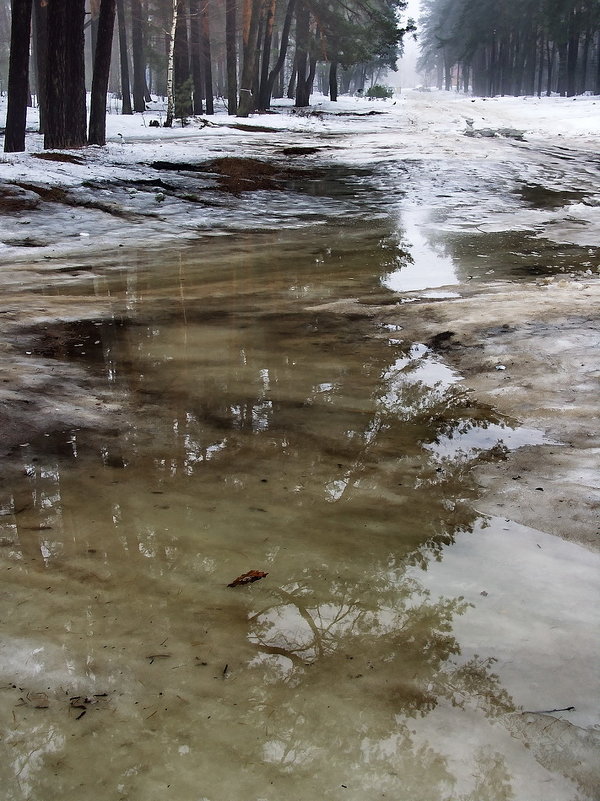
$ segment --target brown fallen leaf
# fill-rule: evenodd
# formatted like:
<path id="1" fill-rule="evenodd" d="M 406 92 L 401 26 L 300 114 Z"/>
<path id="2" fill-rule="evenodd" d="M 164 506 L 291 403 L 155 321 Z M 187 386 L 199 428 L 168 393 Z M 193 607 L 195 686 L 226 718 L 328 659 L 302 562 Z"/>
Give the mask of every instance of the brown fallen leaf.
<path id="1" fill-rule="evenodd" d="M 239 576 L 233 581 L 226 586 L 230 587 L 234 587 L 251 583 L 259 580 L 267 576 L 268 573 L 262 571 L 252 570 Z"/>

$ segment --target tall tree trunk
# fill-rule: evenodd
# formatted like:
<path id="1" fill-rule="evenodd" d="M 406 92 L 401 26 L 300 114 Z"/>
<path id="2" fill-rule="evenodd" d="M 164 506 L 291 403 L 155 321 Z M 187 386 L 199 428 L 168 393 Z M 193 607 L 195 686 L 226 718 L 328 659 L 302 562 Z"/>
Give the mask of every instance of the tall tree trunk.
<path id="1" fill-rule="evenodd" d="M 48 7 L 48 54 L 47 77 L 47 116 L 44 143 L 45 149 L 83 147 L 86 143 L 86 104 L 85 81 L 84 39 L 85 0 L 52 0 Z"/>
<path id="2" fill-rule="evenodd" d="M 576 95 L 576 84 L 579 42 L 579 34 L 578 16 L 574 10 L 570 13 L 569 26 L 569 35 L 567 47 L 567 58 L 566 93 L 568 97 Z"/>
<path id="3" fill-rule="evenodd" d="M 34 43 L 36 59 L 39 120 L 39 129 L 40 133 L 44 133 L 46 114 L 46 79 L 47 57 L 47 5 L 45 0 L 34 0 L 33 7 L 34 39 Z"/>
<path id="4" fill-rule="evenodd" d="M 131 94 L 129 68 L 129 61 L 127 45 L 126 23 L 124 3 L 124 0 L 117 0 L 117 8 L 119 39 L 120 67 L 121 83 L 122 105 L 122 114 L 129 115 L 133 113 L 131 102 Z"/>
<path id="5" fill-rule="evenodd" d="M 266 99 L 265 108 L 269 107 L 275 81 L 281 75 L 287 53 L 289 38 L 294 12 L 296 0 L 289 0 L 281 33 L 281 37 L 277 61 L 268 75 L 266 91 Z M 283 95 L 283 83 L 282 85 L 280 97 Z"/>
<path id="6" fill-rule="evenodd" d="M 600 30 L 597 37 L 596 52 L 596 77 L 595 94 L 600 94 Z"/>
<path id="7" fill-rule="evenodd" d="M 192 74 L 193 96 L 193 114 L 204 114 L 203 102 L 204 92 L 204 82 L 202 66 L 200 19 L 199 0 L 189 0 L 190 22 L 190 57 Z"/>
<path id="8" fill-rule="evenodd" d="M 210 4 L 210 0 L 202 0 L 201 13 L 201 47 L 203 68 L 205 87 L 205 95 L 206 115 L 214 115 L 213 92 L 210 28 L 209 14 Z"/>
<path id="9" fill-rule="evenodd" d="M 338 62 L 333 60 L 330 64 L 328 84 L 329 90 L 329 96 L 331 101 L 337 101 L 338 97 L 337 73 L 338 69 Z"/>
<path id="10" fill-rule="evenodd" d="M 578 93 L 580 94 L 584 94 L 588 88 L 587 79 L 590 46 L 592 38 L 592 31 L 588 29 L 585 34 L 583 50 L 580 60 L 580 75 Z"/>
<path id="11" fill-rule="evenodd" d="M 550 40 L 548 38 L 546 41 L 546 58 L 547 62 L 546 79 L 546 96 L 550 97 L 552 89 L 553 70 L 554 56 L 554 44 L 551 48 Z"/>
<path id="12" fill-rule="evenodd" d="M 89 0 L 89 23 L 85 23 L 90 25 L 90 36 L 91 54 L 92 66 L 94 63 L 96 46 L 97 46 L 100 6 L 101 0 Z"/>
<path id="13" fill-rule="evenodd" d="M 558 83 L 557 90 L 561 96 L 566 96 L 567 92 L 567 64 L 568 46 L 566 42 L 559 43 L 557 48 L 558 54 Z"/>
<path id="14" fill-rule="evenodd" d="M 269 84 L 269 79 L 271 55 L 271 49 L 273 34 L 276 0 L 267 0 L 265 26 L 263 38 L 263 43 L 257 108 L 264 110 L 269 109 L 271 90 Z"/>
<path id="15" fill-rule="evenodd" d="M 262 0 L 244 0 L 243 13 L 243 63 L 240 84 L 240 94 L 237 113 L 237 117 L 247 117 L 254 106 L 254 101 L 252 93 L 252 86 L 254 78 L 257 48 L 257 43 L 261 12 Z"/>
<path id="16" fill-rule="evenodd" d="M 169 40 L 167 64 L 167 112 L 164 127 L 172 127 L 174 116 L 174 67 L 175 41 L 178 11 L 178 0 L 172 0 L 172 8 L 173 12 Z"/>
<path id="17" fill-rule="evenodd" d="M 297 68 L 295 59 L 294 62 L 287 89 L 286 96 L 289 99 L 294 99 L 296 92 Z"/>
<path id="18" fill-rule="evenodd" d="M 227 85 L 227 95 L 228 115 L 234 115 L 237 113 L 238 96 L 237 74 L 236 21 L 236 0 L 226 0 L 226 41 Z"/>
<path id="19" fill-rule="evenodd" d="M 13 0 L 12 4 L 11 27 L 11 39 L 8 84 L 8 104 L 4 148 L 4 152 L 23 152 L 25 148 L 25 136 L 27 109 L 29 90 L 29 48 L 31 28 L 32 0 Z"/>
<path id="20" fill-rule="evenodd" d="M 134 112 L 144 112 L 146 109 L 146 103 L 145 99 L 146 93 L 145 68 L 145 63 L 143 41 L 142 15 L 141 0 L 131 0 L 132 40 L 133 68 L 134 77 L 133 84 L 133 90 Z"/>
<path id="21" fill-rule="evenodd" d="M 297 80 L 295 106 L 300 108 L 308 106 L 310 101 L 310 93 L 308 89 L 308 56 L 310 25 L 310 11 L 305 0 L 299 0 L 296 15 L 296 64 Z"/>
<path id="22" fill-rule="evenodd" d="M 184 120 L 192 114 L 192 105 L 189 64 L 188 32 L 187 28 L 185 0 L 177 0 L 177 16 L 175 32 L 173 76 L 174 88 L 174 100 L 175 106 L 174 113 L 175 117 Z"/>
<path id="23" fill-rule="evenodd" d="M 101 0 L 99 15 L 96 48 L 95 52 L 90 105 L 90 115 L 88 143 L 104 146 L 106 142 L 106 102 L 112 50 L 112 45 L 116 4 L 116 0 Z"/>

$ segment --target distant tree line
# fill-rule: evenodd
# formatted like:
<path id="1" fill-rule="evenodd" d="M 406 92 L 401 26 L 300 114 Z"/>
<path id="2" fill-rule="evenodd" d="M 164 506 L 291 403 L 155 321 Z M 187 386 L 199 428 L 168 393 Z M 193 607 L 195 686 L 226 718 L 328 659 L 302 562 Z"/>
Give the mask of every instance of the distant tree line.
<path id="1" fill-rule="evenodd" d="M 571 96 L 589 91 L 600 95 L 600 0 L 473 0 L 423 0 L 419 29 L 421 48 L 420 69 L 430 74 L 439 88 L 465 90 L 481 96 L 552 94 Z"/>
<path id="2" fill-rule="evenodd" d="M 375 82 L 383 71 L 395 68 L 405 32 L 415 28 L 411 20 L 402 28 L 398 19 L 408 0 L 9 0 L 0 0 L 0 86 L 8 88 L 8 108 L 4 151 L 24 151 L 26 109 L 33 89 L 40 109 L 40 125 L 46 148 L 63 148 L 105 143 L 105 122 L 108 91 L 120 97 L 122 114 L 144 112 L 153 94 L 167 98 L 165 126 L 194 114 L 213 114 L 215 98 L 222 98 L 230 115 L 246 116 L 254 110 L 267 111 L 274 96 L 294 98 L 296 107 L 308 106 L 315 83 L 335 101 L 339 92 L 361 92 L 369 82 Z M 85 99 L 90 91 L 89 119 Z M 8 80 L 4 79 L 8 54 Z"/>

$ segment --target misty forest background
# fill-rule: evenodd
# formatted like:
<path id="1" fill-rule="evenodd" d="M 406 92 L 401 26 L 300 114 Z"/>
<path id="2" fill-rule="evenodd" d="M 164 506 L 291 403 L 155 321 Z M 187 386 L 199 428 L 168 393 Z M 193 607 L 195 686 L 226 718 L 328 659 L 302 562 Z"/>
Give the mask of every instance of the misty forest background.
<path id="1" fill-rule="evenodd" d="M 308 106 L 314 89 L 337 99 L 339 93 L 385 95 L 385 75 L 396 67 L 406 36 L 417 36 L 421 51 L 419 66 L 425 84 L 484 96 L 600 93 L 600 0 L 422 0 L 420 19 L 415 22 L 406 15 L 407 0 L 0 0 L 0 92 L 9 94 L 4 149 L 9 152 L 25 150 L 27 108 L 37 104 L 45 148 L 66 148 L 105 143 L 107 106 L 124 114 L 144 113 L 153 97 L 166 98 L 166 114 L 160 123 L 169 127 L 178 119 L 183 125 L 191 115 L 212 115 L 218 102 L 231 114 L 243 117 L 255 111 L 268 112 L 273 98 L 290 97 L 298 109 Z"/>

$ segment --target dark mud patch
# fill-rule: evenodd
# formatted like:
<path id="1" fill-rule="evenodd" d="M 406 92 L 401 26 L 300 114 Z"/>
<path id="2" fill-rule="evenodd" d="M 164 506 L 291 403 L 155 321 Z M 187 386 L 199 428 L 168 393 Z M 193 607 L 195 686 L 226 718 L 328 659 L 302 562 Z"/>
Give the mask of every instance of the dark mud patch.
<path id="1" fill-rule="evenodd" d="M 38 194 L 21 186 L 6 184 L 0 184 L 0 214 L 5 213 L 12 213 L 25 211 L 29 211 L 37 209 L 40 203 L 40 198 Z"/>
<path id="2" fill-rule="evenodd" d="M 3 240 L 4 244 L 16 247 L 30 247 L 34 248 L 41 247 L 45 247 L 49 244 L 48 240 L 27 236 L 29 237 L 15 238 L 8 238 Z"/>
<path id="3" fill-rule="evenodd" d="M 58 152 L 46 152 L 42 153 L 36 153 L 31 155 L 35 158 L 47 161 L 75 164 L 85 164 L 85 159 L 80 156 Z"/>
<path id="4" fill-rule="evenodd" d="M 323 148 L 307 146 L 308 147 L 298 146 L 296 147 L 291 147 L 283 148 L 281 152 L 287 156 L 300 156 L 313 155 L 320 152 Z"/>
<path id="5" fill-rule="evenodd" d="M 83 359 L 88 362 L 104 361 L 104 348 L 110 348 L 117 331 L 123 329 L 125 323 L 121 321 L 94 319 L 55 321 L 35 327 L 20 329 L 14 339 L 33 357 L 70 361 Z M 68 268 L 69 272 L 78 271 L 86 268 Z"/>
<path id="6" fill-rule="evenodd" d="M 158 161 L 149 164 L 155 170 L 170 170 L 182 172 L 201 172 L 218 176 L 218 189 L 236 195 L 249 191 L 268 190 L 283 190 L 287 182 L 294 180 L 307 179 L 313 177 L 313 173 L 300 168 L 284 167 L 261 160 L 250 158 L 223 157 L 202 163 L 189 163 Z"/>
<path id="7" fill-rule="evenodd" d="M 459 277 L 463 280 L 479 280 L 514 279 L 530 279 L 534 277 L 548 277 L 563 273 L 568 274 L 576 272 L 595 271 L 600 265 L 600 248 L 566 243 L 557 243 L 536 234 L 532 231 L 507 231 L 452 234 L 443 237 L 439 243 L 443 250 L 460 268 Z"/>
<path id="8" fill-rule="evenodd" d="M 147 215 L 140 215 L 114 202 L 102 201 L 83 192 L 69 191 L 63 188 L 32 183 L 19 182 L 16 186 L 38 196 L 38 198 L 48 203 L 57 203 L 76 208 L 94 209 L 118 218 L 129 220 L 135 220 Z"/>
<path id="9" fill-rule="evenodd" d="M 272 133 L 276 132 L 276 129 L 267 126 L 255 125 L 240 123 L 236 123 L 223 126 L 229 128 L 246 132 L 267 133 Z"/>
<path id="10" fill-rule="evenodd" d="M 573 202 L 577 202 L 583 200 L 586 196 L 585 192 L 578 190 L 557 190 L 538 184 L 524 185 L 517 190 L 523 201 L 536 208 L 549 209 L 554 209 L 561 208 Z"/>

